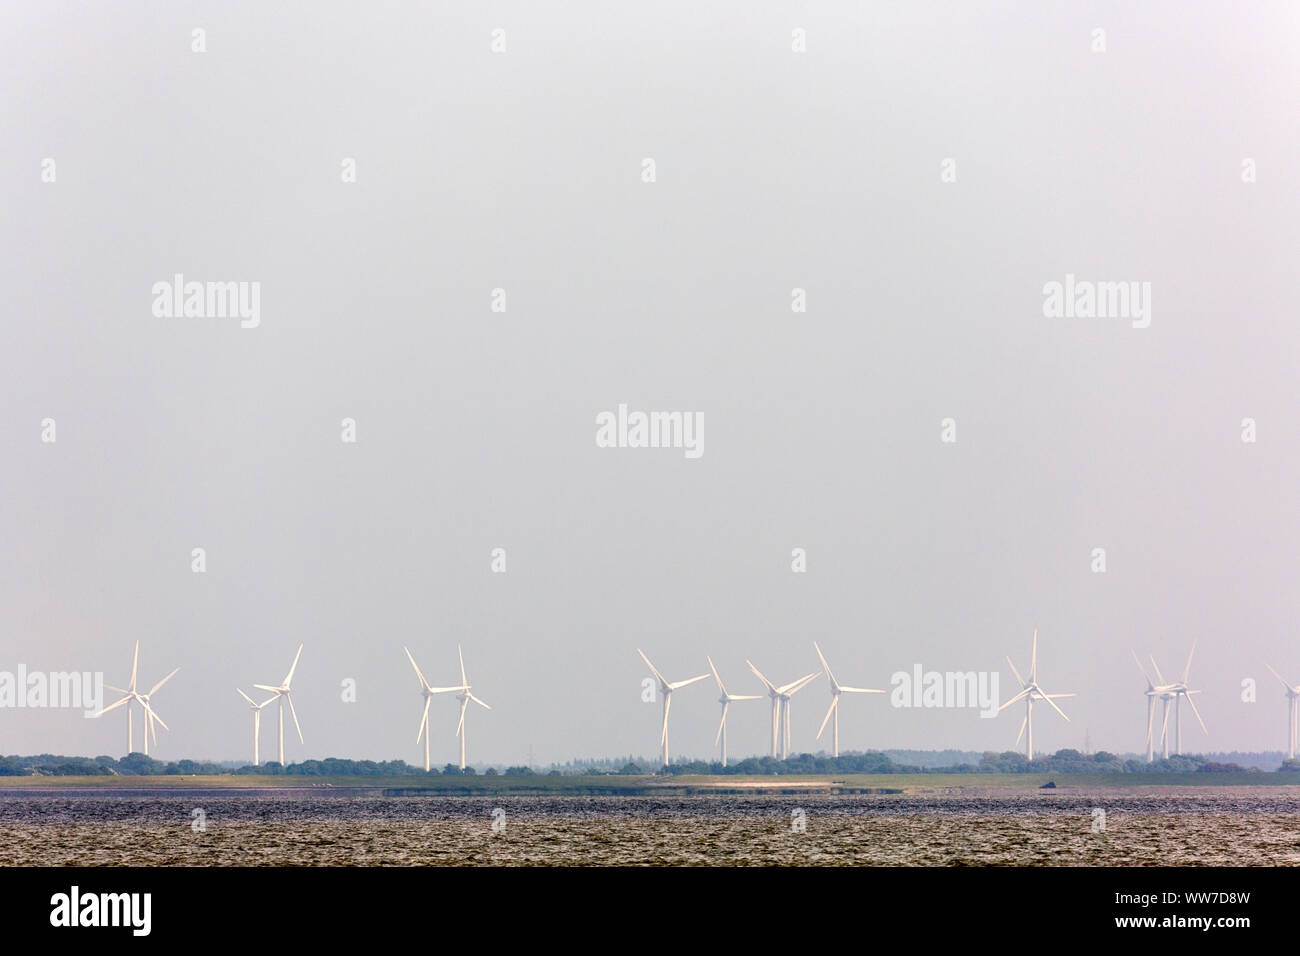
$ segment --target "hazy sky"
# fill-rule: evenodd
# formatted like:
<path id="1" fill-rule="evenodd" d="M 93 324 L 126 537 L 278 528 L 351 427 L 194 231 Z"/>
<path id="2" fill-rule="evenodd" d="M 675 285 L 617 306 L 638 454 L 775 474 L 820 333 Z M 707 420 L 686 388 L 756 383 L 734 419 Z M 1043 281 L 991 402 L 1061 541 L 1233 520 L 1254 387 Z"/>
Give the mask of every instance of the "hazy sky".
<path id="1" fill-rule="evenodd" d="M 703 673 L 710 653 L 733 693 L 761 693 L 746 657 L 781 682 L 815 669 L 817 639 L 844 683 L 884 688 L 895 670 L 1000 670 L 1004 698 L 1018 690 L 1003 655 L 1024 671 L 1036 627 L 1043 686 L 1079 697 L 1035 714 L 1036 748 L 1141 749 L 1146 701 L 1130 647 L 1174 673 L 1199 638 L 1191 675 L 1210 734 L 1184 721 L 1187 750 L 1278 749 L 1285 745 L 1286 702 L 1265 661 L 1300 683 L 1296 565 L 1300 464 L 1297 412 L 1300 101 L 1300 7 L 1293 3 L 670 3 L 9 3 L 0 8 L 0 241 L 5 297 L 0 356 L 0 670 L 93 670 L 122 685 L 139 638 L 143 684 L 183 667 L 157 697 L 160 757 L 250 758 L 250 717 L 234 687 L 277 682 L 304 641 L 294 693 L 306 740 L 287 757 L 423 758 L 415 739 L 422 701 L 403 643 L 434 684 L 455 683 L 459 641 L 477 694 L 494 707 L 468 715 L 471 762 L 655 753 L 660 709 L 641 700 L 639 645 L 671 680 Z M 1021 712 L 893 709 L 885 697 L 856 697 L 842 704 L 841 747 L 1012 749 Z M 0 753 L 123 753 L 126 720 L 55 710 L 0 710 Z M 595 417 L 618 406 L 703 413 L 705 451 L 596 448 Z M 260 282 L 260 320 L 154 317 L 152 286 L 179 273 L 190 280 Z M 1151 283 L 1150 327 L 1121 318 L 1045 318 L 1043 286 L 1066 278 Z M 673 753 L 712 756 L 718 706 L 711 680 L 673 697 Z M 731 756 L 767 751 L 767 701 L 736 704 L 729 720 Z M 793 698 L 793 748 L 811 751 L 830 694 L 823 678 Z M 456 701 L 434 704 L 434 763 L 455 759 Z M 274 718 L 264 721 L 262 756 L 274 754 Z M 507 573 L 491 573 L 491 549 L 506 548 Z M 1258 703 L 1240 701 L 1246 677 L 1259 681 Z M 791 572 L 794 547 L 807 549 L 807 573 Z M 807 289 L 807 312 L 791 311 L 792 288 Z M 492 289 L 506 289 L 507 312 L 490 310 Z M 1257 442 L 1242 442 L 1242 418 L 1256 419 Z M 190 571 L 195 547 L 206 549 L 207 573 Z"/>

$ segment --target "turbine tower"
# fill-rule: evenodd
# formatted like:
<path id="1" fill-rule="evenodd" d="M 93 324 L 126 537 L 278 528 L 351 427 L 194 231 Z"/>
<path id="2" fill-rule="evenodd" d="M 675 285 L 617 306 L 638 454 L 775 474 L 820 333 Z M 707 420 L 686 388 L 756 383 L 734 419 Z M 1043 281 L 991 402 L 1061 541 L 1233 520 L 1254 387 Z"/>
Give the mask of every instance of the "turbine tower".
<path id="1" fill-rule="evenodd" d="M 1181 715 L 1180 704 L 1182 699 L 1187 699 L 1204 733 L 1209 733 L 1191 695 L 1201 692 L 1190 690 L 1187 683 L 1191 664 L 1196 645 L 1194 641 L 1186 664 L 1181 679 L 1167 685 L 1166 692 L 1162 697 L 1165 703 L 1164 726 L 1162 732 L 1164 757 L 1168 758 L 1168 725 L 1169 701 L 1173 700 L 1175 716 L 1175 753 L 1181 755 L 1182 751 L 1181 740 Z M 1164 679 L 1153 656 L 1151 660 L 1157 679 L 1164 683 Z"/>
<path id="2" fill-rule="evenodd" d="M 1275 670 L 1270 665 L 1266 664 L 1268 668 L 1285 688 L 1288 702 L 1288 759 L 1295 759 L 1298 726 L 1297 721 L 1297 716 L 1300 712 L 1296 702 L 1300 699 L 1300 685 L 1292 686 Z"/>
<path id="3" fill-rule="evenodd" d="M 1024 680 L 1008 656 L 1007 661 L 1022 690 L 999 707 L 999 712 L 1009 706 L 1022 700 L 1026 700 L 1026 714 L 1016 740 L 1017 745 L 1027 729 L 1026 748 L 1027 760 L 1033 761 L 1032 710 L 1035 701 L 1044 701 L 1068 721 L 1069 719 L 1054 701 L 1060 699 L 1077 696 L 1073 693 L 1048 694 L 1038 685 L 1036 670 L 1037 632 L 1034 632 L 1028 681 Z"/>
<path id="4" fill-rule="evenodd" d="M 726 721 L 729 703 L 735 701 L 753 699 L 762 699 L 757 695 L 732 695 L 727 692 L 711 659 L 706 656 L 712 673 L 721 694 L 719 701 L 721 705 L 721 720 L 717 736 L 715 738 L 715 744 L 721 741 L 721 758 L 723 767 L 727 766 L 727 752 Z"/>
<path id="5" fill-rule="evenodd" d="M 642 651 L 638 647 L 637 651 L 658 682 L 663 703 L 663 721 L 660 741 L 662 746 L 663 754 L 663 766 L 668 767 L 669 761 L 668 722 L 671 696 L 673 691 L 707 678 L 708 673 L 677 682 L 668 682 L 657 670 Z"/>
<path id="6" fill-rule="evenodd" d="M 151 731 L 156 745 L 156 730 L 154 723 L 160 724 L 165 730 L 170 729 L 153 710 L 150 703 L 152 695 L 158 691 L 180 668 L 175 669 L 151 688 L 148 693 L 139 693 L 136 688 L 138 671 L 139 642 L 137 639 L 134 652 L 132 670 L 128 688 L 120 688 L 109 685 L 104 685 L 109 689 L 124 695 L 121 699 L 96 714 L 98 717 L 120 706 L 126 705 L 128 718 L 128 754 L 134 752 L 133 739 L 133 717 L 130 705 L 134 701 L 141 705 L 146 723 L 144 731 L 144 755 L 149 756 L 149 741 Z"/>
<path id="7" fill-rule="evenodd" d="M 464 770 L 466 766 L 466 750 L 465 717 L 468 704 L 472 701 L 489 710 L 490 706 L 472 694 L 471 687 L 467 677 L 460 645 L 458 643 L 458 653 L 460 664 L 462 682 L 461 686 L 451 689 L 460 691 L 456 698 L 461 702 L 460 718 L 456 735 L 460 738 L 460 770 Z M 436 693 L 438 689 L 434 689 Z"/>
<path id="8" fill-rule="evenodd" d="M 815 671 L 795 681 L 778 687 L 766 678 L 748 659 L 747 664 L 751 670 L 767 688 L 772 704 L 772 757 L 778 757 L 778 741 L 780 751 L 779 756 L 783 759 L 788 756 L 790 745 L 790 731 L 789 702 L 794 693 L 801 689 L 818 676 Z"/>
<path id="9" fill-rule="evenodd" d="M 259 766 L 260 711 L 278 698 L 273 697 L 260 704 L 255 703 L 242 689 L 236 688 L 238 693 L 247 701 L 251 708 L 253 713 L 253 766 Z"/>
<path id="10" fill-rule="evenodd" d="M 424 742 L 424 763 L 426 773 L 430 771 L 430 749 L 429 716 L 430 706 L 432 697 L 437 694 L 463 690 L 468 690 L 462 687 L 433 687 L 429 685 L 419 668 L 409 650 L 404 646 L 404 650 L 414 669 L 420 682 L 425 704 L 417 735 L 416 744 L 423 736 Z M 464 755 L 462 747 L 461 767 L 464 768 Z"/>
<path id="11" fill-rule="evenodd" d="M 830 683 L 832 696 L 831 703 L 817 735 L 818 740 L 826 726 L 828 720 L 834 715 L 833 734 L 833 757 L 838 758 L 839 752 L 838 706 L 841 693 L 868 693 L 884 694 L 885 690 L 877 689 L 865 689 L 840 685 L 834 677 L 825 658 L 815 640 L 814 647 L 823 666 L 824 671 Z"/>
<path id="12" fill-rule="evenodd" d="M 284 722 L 283 717 L 284 705 L 287 701 L 300 739 L 300 743 L 304 743 L 299 722 L 293 704 L 290 692 L 290 684 L 302 651 L 303 647 L 301 642 L 290 669 L 281 684 L 277 686 L 254 684 L 255 688 L 275 693 L 279 701 L 278 712 L 278 759 L 281 767 L 285 766 L 284 751 Z"/>

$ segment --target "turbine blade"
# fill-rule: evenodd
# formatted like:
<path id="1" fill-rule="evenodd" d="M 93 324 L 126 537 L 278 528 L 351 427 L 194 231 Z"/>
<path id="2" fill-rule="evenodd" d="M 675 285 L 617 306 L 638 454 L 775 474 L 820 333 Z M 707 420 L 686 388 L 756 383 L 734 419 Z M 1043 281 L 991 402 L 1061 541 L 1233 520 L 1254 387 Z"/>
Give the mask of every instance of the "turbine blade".
<path id="1" fill-rule="evenodd" d="M 421 688 L 427 688 L 428 684 L 424 676 L 418 667 L 411 653 L 407 647 L 403 646 L 403 648 L 414 669 L 421 684 Z"/>
<path id="2" fill-rule="evenodd" d="M 180 667 L 177 667 L 170 673 L 152 687 L 148 694 L 151 697 L 156 692 L 179 671 Z"/>
<path id="3" fill-rule="evenodd" d="M 814 647 L 823 666 L 825 672 L 833 687 L 838 687 L 830 668 L 816 641 L 814 641 Z"/>
<path id="4" fill-rule="evenodd" d="M 134 692 L 136 688 L 137 673 L 138 667 L 138 661 L 139 641 L 137 640 L 135 644 L 132 669 L 129 687 L 130 692 Z"/>
<path id="5" fill-rule="evenodd" d="M 246 694 L 240 688 L 236 688 L 238 693 L 252 706 L 256 706 L 255 702 Z"/>
<path id="6" fill-rule="evenodd" d="M 720 741 L 723 729 L 725 725 L 729 702 L 724 702 L 722 706 L 721 719 L 715 738 L 715 747 Z"/>
<path id="7" fill-rule="evenodd" d="M 800 690 L 813 680 L 820 676 L 817 672 L 813 672 L 796 681 L 779 688 L 778 692 L 784 694 L 788 697 Z"/>
<path id="8" fill-rule="evenodd" d="M 95 716 L 98 717 L 115 709 L 130 701 L 132 698 L 128 696 L 123 698 L 98 712 Z"/>
<path id="9" fill-rule="evenodd" d="M 260 689 L 272 692 L 274 692 L 278 694 L 280 689 L 277 687 L 273 687 L 268 685 L 254 684 L 255 689 Z"/>
<path id="10" fill-rule="evenodd" d="M 728 702 L 735 701 L 753 699 L 761 699 L 761 695 L 731 695 L 726 695 Z"/>
<path id="11" fill-rule="evenodd" d="M 766 686 L 773 691 L 777 690 L 775 686 L 747 659 L 746 662 L 752 671 L 760 680 Z"/>
<path id="12" fill-rule="evenodd" d="M 116 692 L 124 694 L 129 694 L 132 692 L 127 689 L 114 686 L 115 685 L 103 684 L 104 688 Z"/>
<path id="13" fill-rule="evenodd" d="M 667 738 L 668 719 L 671 702 L 671 695 L 669 694 L 664 696 L 664 709 L 663 722 L 660 741 L 661 746 Z"/>
<path id="14" fill-rule="evenodd" d="M 816 736 L 820 738 L 830 718 L 836 709 L 838 702 L 838 696 L 833 696 L 832 700 Z"/>
<path id="15" fill-rule="evenodd" d="M 1148 685 L 1148 690 L 1154 686 L 1140 660 L 1131 648 L 1131 654 Z"/>
<path id="16" fill-rule="evenodd" d="M 1292 686 L 1287 683 L 1277 671 L 1273 669 L 1270 664 L 1265 663 L 1268 670 L 1273 674 L 1289 693 L 1292 691 Z"/>
<path id="17" fill-rule="evenodd" d="M 649 668 L 651 672 L 662 685 L 667 686 L 668 683 L 656 669 L 641 649 L 637 648 L 638 653 Z"/>
<path id="18" fill-rule="evenodd" d="M 1185 684 L 1188 680 L 1191 664 L 1196 647 L 1196 640 L 1194 639 L 1184 670 L 1182 677 L 1182 682 Z"/>
<path id="19" fill-rule="evenodd" d="M 999 711 L 1000 711 L 1022 700 L 1029 695 L 1030 691 L 1028 689 L 1024 689 L 1018 694 L 1008 700 L 999 707 Z"/>
<path id="20" fill-rule="evenodd" d="M 292 717 L 294 721 L 295 727 L 300 738 L 300 743 L 305 743 L 302 735 L 301 730 L 291 696 L 287 691 L 284 696 L 289 705 Z"/>
<path id="21" fill-rule="evenodd" d="M 304 645 L 300 643 L 300 645 L 296 654 L 292 665 L 283 683 L 285 687 L 290 686 L 292 678 L 294 674 Z"/>
<path id="22" fill-rule="evenodd" d="M 1033 637 L 1033 641 L 1031 657 L 1030 674 L 1030 682 L 1036 682 L 1036 661 L 1037 639 L 1037 632 L 1035 628 Z"/>
<path id="23" fill-rule="evenodd" d="M 856 693 L 877 693 L 882 694 L 887 692 L 881 689 L 868 689 L 838 685 L 838 689 L 843 692 Z"/>
<path id="24" fill-rule="evenodd" d="M 1025 686 L 1025 682 L 1008 655 L 1006 659 L 1009 666 L 1013 674 L 1022 688 Z"/>
<path id="25" fill-rule="evenodd" d="M 418 744 L 427 728 L 428 724 L 428 718 L 431 702 L 431 697 L 426 697 L 425 705 L 417 733 L 416 743 Z"/>
<path id="26" fill-rule="evenodd" d="M 1042 694 L 1043 699 L 1061 716 L 1068 721 L 1070 720 L 1059 707 L 1055 704 L 1053 697 L 1073 696 L 1071 695 L 1052 695 Z"/>
<path id="27" fill-rule="evenodd" d="M 1208 735 L 1208 730 L 1194 702 L 1194 701 L 1190 694 L 1185 696 L 1189 703 L 1194 713 L 1204 732 Z"/>
<path id="28" fill-rule="evenodd" d="M 467 693 L 470 699 L 471 700 L 480 705 L 486 709 L 492 709 L 489 705 L 484 702 L 483 701 L 467 691 Z"/>
<path id="29" fill-rule="evenodd" d="M 1028 713 L 1022 720 L 1022 723 L 1015 742 L 1015 746 L 1018 746 L 1024 734 L 1028 719 Z"/>
<path id="30" fill-rule="evenodd" d="M 162 726 L 166 730 L 170 729 L 164 722 L 149 705 L 145 705 L 145 709 L 150 722 L 155 721 Z M 156 745 L 156 729 L 153 735 L 153 739 Z"/>
<path id="31" fill-rule="evenodd" d="M 702 680 L 707 679 L 708 674 L 704 674 L 685 680 L 676 682 L 669 685 L 670 689 L 675 690 Z"/>
<path id="32" fill-rule="evenodd" d="M 468 705 L 468 697 L 462 700 L 459 720 L 456 733 L 456 736 L 461 736 L 464 727 L 466 710 Z"/>
<path id="33" fill-rule="evenodd" d="M 706 655 L 710 670 L 721 693 L 727 697 L 727 693 L 723 684 L 710 657 Z"/>
<path id="34" fill-rule="evenodd" d="M 467 678 L 466 671 L 463 659 L 463 652 L 460 644 L 458 644 L 458 655 L 462 679 L 462 685 L 468 687 L 469 683 Z"/>
<path id="35" fill-rule="evenodd" d="M 1163 685 L 1166 682 L 1152 654 L 1150 658 L 1155 673 L 1158 681 Z"/>

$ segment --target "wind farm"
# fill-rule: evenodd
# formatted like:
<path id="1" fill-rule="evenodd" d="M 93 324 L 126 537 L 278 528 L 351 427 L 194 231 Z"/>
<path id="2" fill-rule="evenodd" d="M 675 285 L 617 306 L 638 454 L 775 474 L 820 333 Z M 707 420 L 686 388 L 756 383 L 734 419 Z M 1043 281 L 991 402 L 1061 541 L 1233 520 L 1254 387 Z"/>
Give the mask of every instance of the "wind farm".
<path id="1" fill-rule="evenodd" d="M 668 769 L 675 764 L 669 738 L 673 694 L 712 676 L 718 692 L 718 709 L 713 741 L 721 768 L 728 769 L 734 759 L 728 736 L 734 719 L 731 704 L 768 698 L 770 707 L 766 731 L 768 759 L 786 762 L 803 746 L 818 746 L 829 735 L 829 757 L 841 757 L 841 709 L 845 695 L 889 695 L 886 689 L 842 684 L 819 642 L 811 642 L 816 668 L 780 685 L 774 682 L 748 658 L 743 661 L 758 683 L 753 693 L 740 693 L 726 684 L 712 655 L 702 655 L 706 672 L 675 680 L 668 680 L 640 647 L 634 650 L 649 672 L 646 684 L 661 707 L 656 743 L 659 769 Z M 1193 640 L 1185 663 L 1174 679 L 1166 678 L 1153 654 L 1144 662 L 1134 649 L 1128 651 L 1142 678 L 1146 723 L 1143 748 L 1146 764 L 1184 755 L 1180 710 L 1185 700 L 1202 732 L 1210 734 L 1195 698 L 1203 692 L 1189 683 L 1197 645 Z M 470 705 L 491 712 L 491 706 L 475 693 L 469 679 L 462 645 L 456 644 L 459 682 L 435 686 L 429 682 L 409 646 L 400 648 L 417 680 L 421 704 L 414 743 L 422 746 L 423 772 L 433 772 L 434 697 L 452 695 L 459 705 L 454 735 L 458 747 L 457 768 L 463 771 L 469 767 L 467 744 Z M 1029 764 L 1036 760 L 1035 704 L 1049 706 L 1064 722 L 1071 720 L 1057 702 L 1078 696 L 1075 692 L 1049 692 L 1040 679 L 1038 629 L 1032 633 L 1028 665 L 1024 675 L 1009 656 L 1005 660 L 1018 685 L 1018 691 L 995 707 L 997 714 L 1021 703 L 1025 709 L 1015 741 Z M 252 767 L 262 766 L 260 739 L 262 710 L 274 704 L 277 708 L 276 762 L 287 766 L 284 737 L 285 710 L 301 744 L 306 743 L 293 698 L 293 683 L 305 645 L 300 643 L 283 678 L 276 684 L 253 683 L 252 687 L 272 695 L 259 701 L 237 686 L 236 691 L 252 713 Z M 103 685 L 122 696 L 92 716 L 102 716 L 123 708 L 127 715 L 127 753 L 135 753 L 134 708 L 139 707 L 143 722 L 143 756 L 157 743 L 157 728 L 172 730 L 158 714 L 153 698 L 182 668 L 174 668 L 145 691 L 139 687 L 140 645 L 136 641 L 127 686 Z M 792 716 L 792 698 L 824 675 L 830 698 L 820 723 L 802 739 Z M 1264 665 L 1282 687 L 1287 701 L 1287 738 L 1285 759 L 1294 761 L 1300 729 L 1300 685 L 1290 685 L 1271 664 Z M 851 752 L 867 752 L 883 743 L 865 729 L 855 729 L 850 740 Z M 891 684 L 909 675 L 896 671 Z M 854 724 L 865 728 L 865 719 Z"/>

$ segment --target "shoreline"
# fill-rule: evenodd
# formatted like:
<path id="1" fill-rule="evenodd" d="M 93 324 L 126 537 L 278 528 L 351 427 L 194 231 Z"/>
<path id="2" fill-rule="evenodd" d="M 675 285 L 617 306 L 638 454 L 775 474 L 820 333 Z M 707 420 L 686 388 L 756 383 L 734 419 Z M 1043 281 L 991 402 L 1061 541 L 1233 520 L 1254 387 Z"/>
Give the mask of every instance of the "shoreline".
<path id="1" fill-rule="evenodd" d="M 1044 796 L 1093 794 L 1164 795 L 1221 792 L 1229 788 L 1257 794 L 1294 794 L 1300 786 L 1300 773 L 1051 774 L 899 774 L 754 776 L 732 775 L 702 776 L 481 776 L 323 777 L 301 776 L 265 777 L 250 775 L 167 776 L 29 776 L 0 779 L 0 798 L 43 795 L 85 796 L 119 794 L 164 795 L 175 793 L 254 796 L 429 797 L 511 796 L 522 797 L 605 796 L 759 796 L 792 795 L 863 796 L 896 795 L 948 797 L 1039 794 Z"/>

